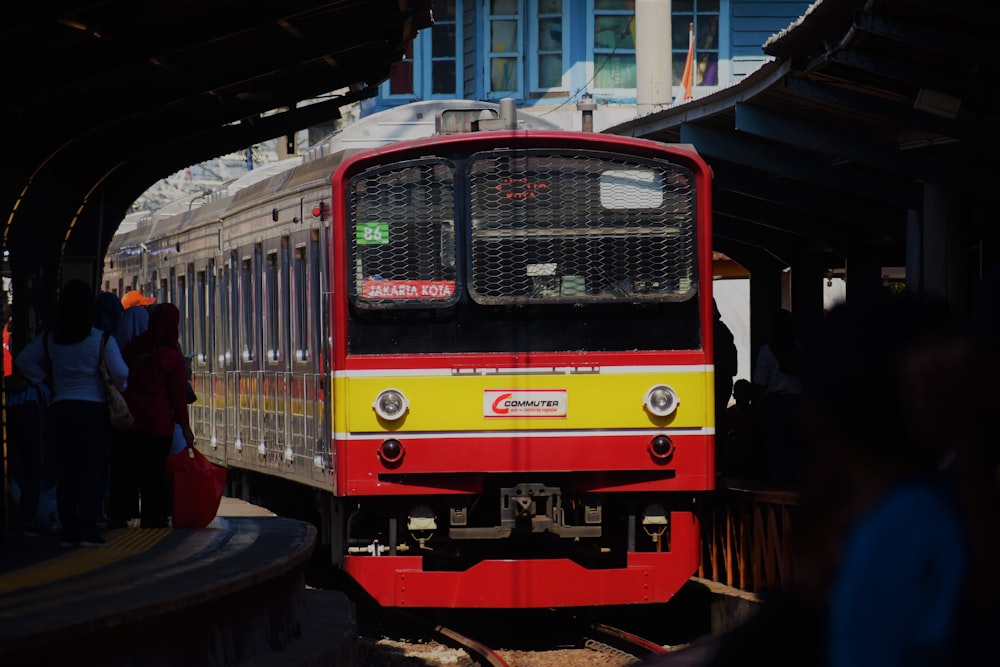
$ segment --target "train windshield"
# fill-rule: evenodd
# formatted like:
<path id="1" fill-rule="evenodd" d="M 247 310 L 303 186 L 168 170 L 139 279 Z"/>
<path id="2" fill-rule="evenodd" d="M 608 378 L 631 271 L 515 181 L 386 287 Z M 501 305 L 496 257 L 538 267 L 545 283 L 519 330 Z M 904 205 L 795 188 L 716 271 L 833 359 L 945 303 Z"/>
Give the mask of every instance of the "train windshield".
<path id="1" fill-rule="evenodd" d="M 696 200 L 693 174 L 684 167 L 664 160 L 644 159 L 597 151 L 564 152 L 500 149 L 463 156 L 432 157 L 368 169 L 349 180 L 350 350 L 354 353 L 386 353 L 386 335 L 396 341 L 388 350 L 403 352 L 473 352 L 659 349 L 696 349 L 699 345 Z"/>

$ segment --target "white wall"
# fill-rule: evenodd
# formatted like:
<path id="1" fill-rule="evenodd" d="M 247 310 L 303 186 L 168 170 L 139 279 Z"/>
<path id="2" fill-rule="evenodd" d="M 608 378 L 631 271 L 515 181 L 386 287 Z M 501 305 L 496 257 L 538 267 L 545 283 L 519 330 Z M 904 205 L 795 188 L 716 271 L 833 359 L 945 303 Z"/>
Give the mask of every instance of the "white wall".
<path id="1" fill-rule="evenodd" d="M 748 278 L 720 278 L 713 281 L 713 292 L 723 320 L 732 332 L 736 342 L 738 354 L 738 372 L 735 379 L 745 378 L 752 379 L 750 336 L 750 302 L 749 289 L 750 283 Z M 834 278 L 828 281 L 823 278 L 824 309 L 828 310 L 837 303 L 846 299 L 846 282 L 840 278 Z"/>
<path id="2" fill-rule="evenodd" d="M 737 346 L 738 362 L 738 371 L 735 379 L 751 379 L 750 318 L 750 310 L 749 279 L 743 278 L 730 278 L 728 279 L 716 279 L 713 283 L 713 293 L 723 321 L 733 334 Z"/>

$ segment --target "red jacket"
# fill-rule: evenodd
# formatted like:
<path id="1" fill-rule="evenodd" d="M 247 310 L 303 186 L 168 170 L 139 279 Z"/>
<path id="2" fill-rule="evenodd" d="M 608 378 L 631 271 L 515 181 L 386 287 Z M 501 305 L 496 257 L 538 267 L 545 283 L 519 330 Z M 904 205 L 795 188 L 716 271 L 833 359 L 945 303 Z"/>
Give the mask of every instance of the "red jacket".
<path id="1" fill-rule="evenodd" d="M 135 420 L 134 430 L 167 437 L 173 434 L 175 422 L 181 425 L 185 434 L 191 434 L 185 388 L 186 378 L 185 360 L 177 345 L 177 329 L 179 314 L 175 306 L 165 302 L 156 307 L 151 314 L 149 328 L 126 345 L 123 356 L 129 368 L 128 385 L 123 393 Z"/>

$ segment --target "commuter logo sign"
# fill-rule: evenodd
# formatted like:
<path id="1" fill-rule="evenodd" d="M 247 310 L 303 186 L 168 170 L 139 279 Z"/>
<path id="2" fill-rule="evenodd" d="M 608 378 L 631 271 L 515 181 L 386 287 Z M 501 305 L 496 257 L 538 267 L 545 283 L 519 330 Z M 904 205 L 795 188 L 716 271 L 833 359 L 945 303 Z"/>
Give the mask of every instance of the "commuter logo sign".
<path id="1" fill-rule="evenodd" d="M 497 419 L 508 418 L 566 418 L 568 410 L 568 393 L 566 389 L 484 389 L 484 417 Z"/>

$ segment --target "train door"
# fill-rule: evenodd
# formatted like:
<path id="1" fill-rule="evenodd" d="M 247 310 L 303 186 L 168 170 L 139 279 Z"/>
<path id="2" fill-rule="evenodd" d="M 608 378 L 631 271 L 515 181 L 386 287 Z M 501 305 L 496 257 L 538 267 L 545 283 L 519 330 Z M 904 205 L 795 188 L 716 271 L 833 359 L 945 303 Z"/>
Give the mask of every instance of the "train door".
<path id="1" fill-rule="evenodd" d="M 156 290 L 156 302 L 161 303 L 170 302 L 170 291 L 168 278 L 160 276 Z M 171 269 L 170 273 L 170 277 L 173 278 L 173 272 Z"/>
<path id="2" fill-rule="evenodd" d="M 289 326 L 288 319 L 288 280 L 287 276 L 289 241 L 287 235 L 264 241 L 261 281 L 262 356 L 261 401 L 263 407 L 261 425 L 266 467 L 282 469 L 289 468 L 294 458 L 288 437 L 290 410 L 287 343 Z"/>
<path id="3" fill-rule="evenodd" d="M 168 302 L 176 304 L 177 284 L 177 271 L 176 267 L 171 267 L 169 270 L 169 277 L 164 290 L 164 295 L 160 302 Z"/>
<path id="4" fill-rule="evenodd" d="M 212 419 L 211 444 L 216 445 L 222 443 L 224 448 L 221 458 L 222 462 L 227 462 L 233 453 L 232 448 L 237 432 L 235 426 L 238 400 L 234 361 L 234 350 L 238 349 L 235 343 L 235 322 L 233 317 L 235 298 L 235 267 L 238 267 L 238 257 L 233 253 L 227 258 L 219 258 L 215 288 L 216 314 L 213 323 L 213 336 L 215 343 L 215 353 L 212 377 Z M 221 396 L 221 401 L 213 399 Z"/>
<path id="5" fill-rule="evenodd" d="M 176 286 L 174 303 L 178 309 L 180 314 L 178 327 L 179 331 L 179 342 L 182 353 L 188 355 L 191 345 L 191 334 L 190 291 L 190 282 L 188 277 L 192 271 L 190 263 L 181 266 L 181 273 L 175 276 Z"/>
<path id="6" fill-rule="evenodd" d="M 237 379 L 236 449 L 241 451 L 251 447 L 257 455 L 266 451 L 262 428 L 263 416 L 261 401 L 261 341 L 262 337 L 261 304 L 262 300 L 261 281 L 262 246 L 259 242 L 243 248 L 240 252 L 237 280 L 236 323 L 238 354 L 236 361 Z M 242 459 L 253 467 L 258 467 L 256 459 L 244 453 Z"/>
<path id="7" fill-rule="evenodd" d="M 320 228 L 315 247 L 316 251 L 312 256 L 312 264 L 316 270 L 315 283 L 317 302 L 318 321 L 316 325 L 317 372 L 320 378 L 318 390 L 322 399 L 322 416 L 318 423 L 316 464 L 318 469 L 314 473 L 325 477 L 325 483 L 332 486 L 334 495 L 338 493 L 333 433 L 335 429 L 333 404 L 336 397 L 332 373 L 335 347 L 333 313 L 333 272 L 332 222 L 325 222 Z"/>
<path id="8" fill-rule="evenodd" d="M 326 487 L 329 483 L 329 438 L 325 420 L 321 343 L 320 272 L 321 247 L 318 228 L 295 235 L 290 255 L 289 306 L 289 334 L 291 363 L 290 392 L 292 399 L 292 418 L 290 431 L 296 477 L 311 479 L 313 483 Z"/>
<path id="9" fill-rule="evenodd" d="M 189 407 L 192 427 L 198 434 L 212 433 L 212 406 L 214 402 L 212 389 L 211 376 L 213 355 L 209 324 L 214 321 L 215 305 L 213 298 L 214 261 L 209 259 L 206 264 L 194 271 L 194 277 L 191 304 L 192 315 L 191 320 L 191 346 L 188 350 L 192 384 L 198 397 L 196 402 Z"/>

